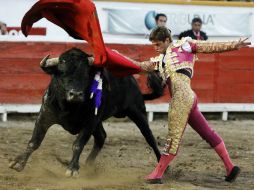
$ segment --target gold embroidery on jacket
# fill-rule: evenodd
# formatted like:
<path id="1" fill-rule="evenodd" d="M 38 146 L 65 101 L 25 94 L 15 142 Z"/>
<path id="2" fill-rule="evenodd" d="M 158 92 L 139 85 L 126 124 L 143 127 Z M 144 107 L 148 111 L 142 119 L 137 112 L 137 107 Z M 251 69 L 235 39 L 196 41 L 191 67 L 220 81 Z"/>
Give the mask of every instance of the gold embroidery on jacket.
<path id="1" fill-rule="evenodd" d="M 190 41 L 195 44 L 196 44 L 196 52 L 199 53 L 218 53 L 228 51 L 235 50 L 237 49 L 236 46 L 238 42 L 237 41 L 225 42 L 213 42 L 205 41 L 195 40 Z"/>
<path id="2" fill-rule="evenodd" d="M 192 108 L 194 101 L 194 94 L 190 86 L 190 78 L 180 73 L 172 72 L 170 75 L 172 96 L 170 108 L 168 114 L 168 134 L 166 138 L 166 143 L 163 152 L 165 154 L 171 154 L 175 155 L 176 154 L 180 144 L 182 136 L 184 132 L 187 123 L 188 117 Z"/>

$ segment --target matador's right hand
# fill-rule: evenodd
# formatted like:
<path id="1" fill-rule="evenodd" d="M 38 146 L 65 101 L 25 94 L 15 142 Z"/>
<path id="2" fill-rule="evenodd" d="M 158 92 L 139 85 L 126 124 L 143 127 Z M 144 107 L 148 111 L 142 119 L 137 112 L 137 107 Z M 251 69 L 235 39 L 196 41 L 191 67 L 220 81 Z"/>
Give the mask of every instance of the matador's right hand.
<path id="1" fill-rule="evenodd" d="M 150 72 L 154 71 L 158 65 L 159 63 L 160 62 L 145 61 L 143 62 L 141 62 L 140 66 L 142 70 L 144 70 Z"/>

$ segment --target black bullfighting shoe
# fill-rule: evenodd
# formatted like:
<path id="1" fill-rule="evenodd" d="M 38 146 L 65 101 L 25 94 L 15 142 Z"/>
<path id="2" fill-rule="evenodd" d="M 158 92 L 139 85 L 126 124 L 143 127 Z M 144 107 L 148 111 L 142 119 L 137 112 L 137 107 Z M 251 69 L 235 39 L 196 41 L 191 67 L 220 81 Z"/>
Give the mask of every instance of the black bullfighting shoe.
<path id="1" fill-rule="evenodd" d="M 240 169 L 238 166 L 234 166 L 229 175 L 225 177 L 225 181 L 230 182 L 234 182 L 237 177 L 240 173 L 241 170 Z"/>
<path id="2" fill-rule="evenodd" d="M 155 178 L 153 179 L 146 179 L 147 183 L 152 184 L 163 184 L 163 182 L 162 178 Z"/>

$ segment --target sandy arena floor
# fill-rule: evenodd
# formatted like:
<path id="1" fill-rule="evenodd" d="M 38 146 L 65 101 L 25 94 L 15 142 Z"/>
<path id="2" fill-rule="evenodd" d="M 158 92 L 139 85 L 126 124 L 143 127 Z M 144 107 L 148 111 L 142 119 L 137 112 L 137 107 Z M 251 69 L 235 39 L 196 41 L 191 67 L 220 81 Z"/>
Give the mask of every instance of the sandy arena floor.
<path id="1" fill-rule="evenodd" d="M 60 126 L 53 126 L 49 131 L 42 145 L 30 158 L 24 171 L 19 173 L 8 168 L 9 159 L 14 157 L 23 151 L 32 133 L 34 121 L 10 121 L 6 123 L 0 123 L 0 190 L 152 190 L 156 189 L 161 190 L 203 190 L 207 189 L 254 190 L 254 120 L 247 120 L 245 121 L 230 121 L 226 122 L 218 121 L 210 121 L 214 129 L 223 137 L 234 162 L 241 167 L 242 172 L 235 183 L 231 184 L 224 182 L 225 171 L 222 163 L 213 150 L 190 128 L 186 130 L 180 151 L 177 159 L 172 163 L 171 168 L 165 176 L 165 184 L 161 185 L 153 185 L 145 183 L 143 177 L 149 173 L 156 166 L 155 157 L 138 130 L 133 123 L 127 122 L 106 122 L 104 125 L 108 135 L 105 145 L 101 153 L 98 157 L 94 169 L 89 169 L 85 167 L 85 159 L 92 147 L 93 142 L 92 138 L 84 150 L 80 160 L 80 174 L 78 178 L 65 178 L 65 168 L 72 155 L 72 143 L 75 137 L 66 132 Z M 166 121 L 159 120 L 151 123 L 151 127 L 161 149 L 164 142 L 164 138 L 166 130 Z"/>

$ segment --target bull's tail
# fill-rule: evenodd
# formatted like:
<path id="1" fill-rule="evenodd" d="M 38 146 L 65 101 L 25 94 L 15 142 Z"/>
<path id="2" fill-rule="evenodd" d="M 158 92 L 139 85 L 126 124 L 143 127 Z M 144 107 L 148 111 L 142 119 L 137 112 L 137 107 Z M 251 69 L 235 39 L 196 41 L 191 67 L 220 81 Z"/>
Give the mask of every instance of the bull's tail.
<path id="1" fill-rule="evenodd" d="M 152 92 L 147 94 L 143 94 L 143 99 L 146 100 L 151 100 L 161 97 L 163 94 L 165 86 L 165 84 L 163 84 L 163 81 L 158 72 L 151 72 L 148 74 L 147 83 L 148 87 L 152 90 Z"/>

